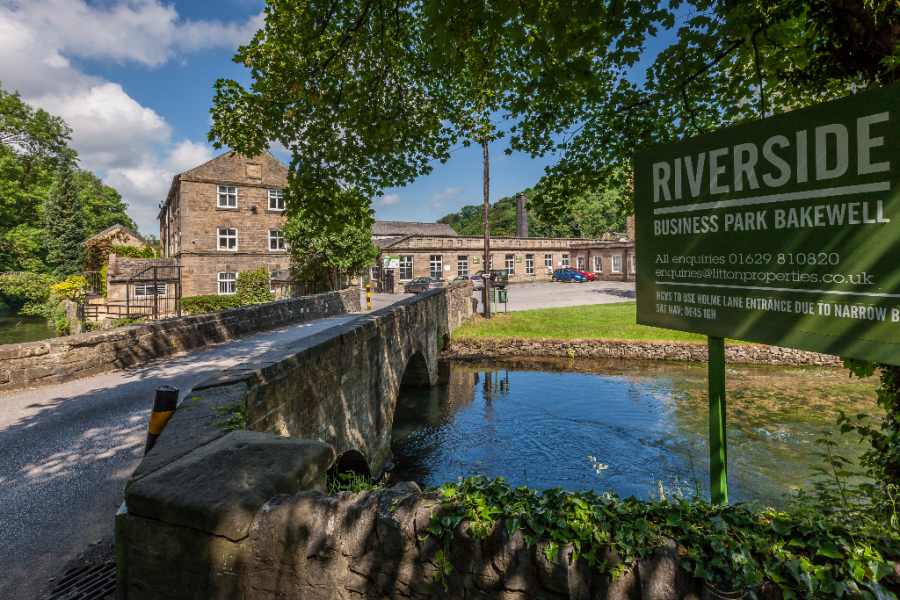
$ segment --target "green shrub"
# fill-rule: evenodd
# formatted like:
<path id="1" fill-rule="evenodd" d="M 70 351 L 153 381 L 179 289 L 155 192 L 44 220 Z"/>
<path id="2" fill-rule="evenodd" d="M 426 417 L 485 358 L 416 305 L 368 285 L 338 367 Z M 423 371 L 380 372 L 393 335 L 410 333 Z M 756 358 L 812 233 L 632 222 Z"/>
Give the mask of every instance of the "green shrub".
<path id="1" fill-rule="evenodd" d="M 80 275 L 71 275 L 64 280 L 51 286 L 51 293 L 62 297 L 71 301 L 78 302 L 82 300 L 87 283 L 86 279 Z"/>
<path id="2" fill-rule="evenodd" d="M 98 322 L 80 322 L 80 328 L 82 332 L 88 332 L 102 330 L 102 324 Z"/>
<path id="3" fill-rule="evenodd" d="M 182 310 L 191 314 L 198 314 L 212 312 L 226 309 L 235 308 L 242 306 L 240 298 L 236 295 L 201 295 L 181 299 L 181 306 Z"/>
<path id="4" fill-rule="evenodd" d="M 140 324 L 143 322 L 141 317 L 124 317 L 114 321 L 113 326 L 114 328 Z"/>
<path id="5" fill-rule="evenodd" d="M 49 299 L 51 286 L 56 283 L 56 278 L 51 275 L 25 272 L 0 273 L 0 295 L 6 303 L 24 304 L 22 314 L 41 315 L 45 314 L 43 306 Z"/>
<path id="6" fill-rule="evenodd" d="M 265 267 L 260 267 L 259 269 L 239 272 L 237 278 L 237 297 L 240 298 L 241 305 L 245 306 L 259 303 L 270 302 L 274 300 L 274 296 L 271 291 L 269 273 Z"/>

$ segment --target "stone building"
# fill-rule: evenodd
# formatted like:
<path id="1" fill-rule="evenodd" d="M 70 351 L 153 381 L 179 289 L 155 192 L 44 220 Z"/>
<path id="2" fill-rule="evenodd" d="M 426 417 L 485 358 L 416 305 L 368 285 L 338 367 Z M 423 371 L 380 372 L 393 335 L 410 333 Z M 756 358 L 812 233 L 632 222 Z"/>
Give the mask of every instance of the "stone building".
<path id="1" fill-rule="evenodd" d="M 114 245 L 121 246 L 128 246 L 142 249 L 149 244 L 144 238 L 122 225 L 117 223 L 89 238 L 86 242 L 101 239 L 109 239 Z"/>
<path id="2" fill-rule="evenodd" d="M 160 237 L 164 257 L 172 259 L 181 269 L 183 297 L 211 294 L 232 294 L 236 292 L 237 272 L 264 267 L 272 273 L 289 268 L 289 259 L 282 234 L 284 205 L 283 189 L 287 187 L 288 169 L 266 150 L 260 156 L 249 158 L 238 153 L 229 152 L 195 168 L 175 176 L 159 213 Z"/>
<path id="3" fill-rule="evenodd" d="M 491 269 L 507 269 L 510 283 L 549 281 L 555 269 L 569 267 L 595 273 L 598 280 L 613 281 L 633 281 L 636 270 L 633 217 L 627 217 L 628 231 L 624 233 L 607 232 L 601 239 L 527 237 L 527 228 L 518 227 L 518 237 L 490 237 Z M 377 222 L 373 228 L 373 241 L 381 249 L 382 265 L 393 270 L 394 291 L 402 291 L 404 284 L 416 277 L 428 276 L 451 280 L 460 275 L 473 275 L 483 269 L 484 240 L 482 236 L 462 236 L 452 233 L 432 233 L 431 229 L 435 224 L 403 223 L 404 228 L 379 224 L 393 222 Z M 376 231 L 382 234 L 379 238 L 374 235 Z"/>

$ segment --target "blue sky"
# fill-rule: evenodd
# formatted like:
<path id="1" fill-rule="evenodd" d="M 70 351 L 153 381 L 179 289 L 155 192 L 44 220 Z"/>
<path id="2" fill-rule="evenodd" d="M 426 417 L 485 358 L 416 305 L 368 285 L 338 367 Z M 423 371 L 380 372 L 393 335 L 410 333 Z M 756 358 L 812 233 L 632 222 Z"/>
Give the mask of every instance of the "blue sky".
<path id="1" fill-rule="evenodd" d="M 155 216 L 174 175 L 205 162 L 217 154 L 206 141 L 214 82 L 221 77 L 249 83 L 248 70 L 230 61 L 238 45 L 246 43 L 262 23 L 263 2 L 256 0 L 198 0 L 164 3 L 155 0 L 0 0 L 0 81 L 5 90 L 18 90 L 27 101 L 65 119 L 73 129 L 72 145 L 80 154 L 82 167 L 92 170 L 122 194 L 142 233 L 159 233 Z M 473 147 L 454 152 L 447 164 L 436 163 L 433 173 L 403 188 L 389 190 L 373 202 L 378 220 L 433 221 L 466 205 L 482 203 L 482 173 L 481 148 Z M 491 202 L 533 185 L 553 159 L 503 154 L 504 140 L 491 145 Z M 639 79 L 646 64 L 634 73 Z"/>

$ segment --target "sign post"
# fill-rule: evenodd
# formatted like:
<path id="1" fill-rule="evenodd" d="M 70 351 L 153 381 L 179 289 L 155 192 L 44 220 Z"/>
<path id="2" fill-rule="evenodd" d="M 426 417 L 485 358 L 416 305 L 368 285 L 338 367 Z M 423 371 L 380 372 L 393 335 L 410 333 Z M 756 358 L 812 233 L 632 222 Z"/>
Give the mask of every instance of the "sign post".
<path id="1" fill-rule="evenodd" d="M 643 268 L 637 272 L 637 323 L 706 335 L 709 346 L 710 460 L 712 501 L 727 502 L 727 464 L 724 365 L 724 337 L 739 340 L 900 365 L 900 137 L 900 86 L 894 85 L 641 151 L 635 156 L 635 198 L 636 250 Z"/>
<path id="2" fill-rule="evenodd" d="M 727 478 L 726 402 L 724 338 L 711 336 L 708 339 L 708 384 L 709 406 L 710 486 L 711 501 L 715 504 L 728 504 Z"/>

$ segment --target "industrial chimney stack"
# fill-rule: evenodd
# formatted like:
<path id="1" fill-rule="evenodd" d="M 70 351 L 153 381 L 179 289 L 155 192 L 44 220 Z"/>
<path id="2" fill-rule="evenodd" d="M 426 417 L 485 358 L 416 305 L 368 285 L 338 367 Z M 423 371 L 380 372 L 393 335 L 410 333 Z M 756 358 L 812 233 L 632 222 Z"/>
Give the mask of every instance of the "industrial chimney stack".
<path id="1" fill-rule="evenodd" d="M 521 238 L 525 238 L 529 237 L 528 230 L 528 218 L 526 208 L 526 196 L 523 192 L 516 195 L 516 237 Z"/>

